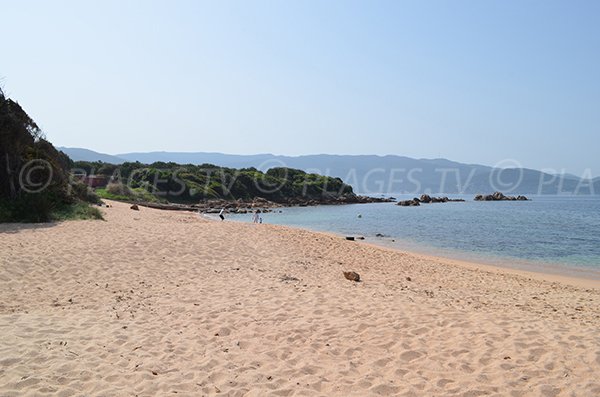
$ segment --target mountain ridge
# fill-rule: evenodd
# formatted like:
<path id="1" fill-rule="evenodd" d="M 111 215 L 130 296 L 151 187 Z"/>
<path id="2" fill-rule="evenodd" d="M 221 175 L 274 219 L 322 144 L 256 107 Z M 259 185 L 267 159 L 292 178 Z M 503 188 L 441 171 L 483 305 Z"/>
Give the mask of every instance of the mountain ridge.
<path id="1" fill-rule="evenodd" d="M 256 168 L 264 172 L 270 168 L 283 166 L 340 178 L 353 187 L 355 191 L 364 194 L 404 193 L 417 195 L 423 193 L 466 194 L 489 193 L 495 191 L 523 194 L 600 194 L 600 177 L 592 179 L 584 179 L 568 174 L 551 174 L 530 168 L 498 168 L 477 164 L 467 164 L 441 158 L 433 159 L 418 159 L 396 155 L 344 155 L 316 154 L 296 156 L 287 156 L 265 153 L 250 155 L 228 154 L 216 152 L 173 152 L 163 151 L 126 153 L 110 155 L 86 149 L 61 147 L 61 149 L 75 161 L 100 161 L 116 164 L 138 161 L 145 164 L 159 162 L 184 164 L 211 164 L 236 169 Z"/>

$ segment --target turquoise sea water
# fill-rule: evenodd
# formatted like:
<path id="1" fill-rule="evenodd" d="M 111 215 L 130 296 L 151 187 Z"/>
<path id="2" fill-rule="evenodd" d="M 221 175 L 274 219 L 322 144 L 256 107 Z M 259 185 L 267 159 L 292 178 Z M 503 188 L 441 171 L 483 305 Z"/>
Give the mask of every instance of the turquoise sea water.
<path id="1" fill-rule="evenodd" d="M 343 235 L 364 236 L 368 242 L 406 250 L 503 266 L 596 278 L 600 279 L 600 197 L 590 197 L 538 196 L 527 202 L 474 202 L 471 196 L 465 196 L 466 203 L 440 203 L 410 207 L 400 207 L 392 203 L 283 208 L 281 213 L 267 213 L 262 215 L 264 222 L 306 228 L 311 230 L 331 232 Z M 253 215 L 231 215 L 229 219 L 250 222 Z M 386 237 L 375 237 L 379 233 Z M 413 198 L 396 196 L 400 199 Z"/>

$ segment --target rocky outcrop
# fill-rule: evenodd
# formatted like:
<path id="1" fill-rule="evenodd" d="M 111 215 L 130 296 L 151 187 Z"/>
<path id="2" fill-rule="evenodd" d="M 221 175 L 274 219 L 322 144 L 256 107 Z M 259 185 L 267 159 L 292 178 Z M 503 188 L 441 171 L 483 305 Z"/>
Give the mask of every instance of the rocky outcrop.
<path id="1" fill-rule="evenodd" d="M 326 205 L 358 204 L 369 203 L 374 203 L 393 202 L 393 198 L 380 198 L 350 194 L 344 194 L 346 195 L 334 196 L 330 196 L 324 195 L 317 198 L 291 198 L 277 204 L 282 204 L 286 206 L 303 206 Z"/>
<path id="2" fill-rule="evenodd" d="M 419 201 L 425 203 L 430 203 L 432 202 L 432 198 L 428 195 L 424 194 L 420 196 Z"/>
<path id="3" fill-rule="evenodd" d="M 432 197 L 426 194 L 422 194 L 419 200 L 422 203 L 436 203 L 457 202 L 463 202 L 466 200 L 462 199 L 451 199 L 445 196 L 443 197 Z"/>
<path id="4" fill-rule="evenodd" d="M 265 213 L 272 212 L 276 208 L 296 206 L 303 207 L 321 205 L 333 205 L 354 204 L 388 202 L 392 202 L 392 199 L 384 198 L 378 198 L 349 194 L 336 197 L 329 197 L 325 196 L 319 199 L 291 199 L 281 202 L 275 202 L 259 197 L 253 199 L 247 200 L 240 199 L 236 200 L 216 199 L 206 200 L 196 204 L 159 203 L 151 202 L 136 202 L 137 205 L 158 209 L 180 211 L 193 211 L 211 214 L 218 213 L 224 208 L 229 213 L 244 214 L 253 212 L 259 210 Z"/>
<path id="5" fill-rule="evenodd" d="M 182 211 L 196 211 L 199 209 L 193 205 L 189 205 L 170 203 L 165 203 L 143 202 L 138 202 L 134 205 L 150 208 L 165 210 Z"/>
<path id="6" fill-rule="evenodd" d="M 196 204 L 159 203 L 149 202 L 137 202 L 137 205 L 156 209 L 178 211 L 190 211 L 206 213 L 219 213 L 223 209 L 229 213 L 239 213 L 243 214 L 252 212 L 258 209 L 262 212 L 271 212 L 273 207 L 274 208 L 283 206 L 263 199 L 257 199 L 249 201 L 238 200 L 234 201 L 218 199 L 219 200 L 209 200 Z"/>
<path id="7" fill-rule="evenodd" d="M 420 206 L 420 200 L 417 198 L 415 198 L 411 200 L 407 200 L 399 201 L 397 204 L 397 205 L 406 207 L 409 206 Z"/>
<path id="8" fill-rule="evenodd" d="M 421 203 L 427 204 L 434 203 L 458 202 L 464 202 L 464 199 L 451 199 L 447 197 L 432 197 L 426 194 L 422 194 L 419 198 L 414 198 L 411 200 L 407 200 L 399 201 L 396 205 L 403 206 L 420 206 Z"/>
<path id="9" fill-rule="evenodd" d="M 496 193 L 485 195 L 479 194 L 475 196 L 474 200 L 477 201 L 528 201 L 529 199 L 525 196 L 520 195 L 516 196 L 506 196 L 500 192 L 494 192 Z"/>

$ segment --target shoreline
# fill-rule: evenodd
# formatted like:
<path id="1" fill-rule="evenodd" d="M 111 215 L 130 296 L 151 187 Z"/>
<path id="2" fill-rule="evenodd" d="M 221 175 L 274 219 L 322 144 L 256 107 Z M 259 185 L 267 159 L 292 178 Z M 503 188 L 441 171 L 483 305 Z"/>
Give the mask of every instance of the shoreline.
<path id="1" fill-rule="evenodd" d="M 458 258 L 432 253 L 411 250 L 393 246 L 391 242 L 387 245 L 385 241 L 378 242 L 375 237 L 364 237 L 364 240 L 356 240 L 354 243 L 367 245 L 379 249 L 390 250 L 394 252 L 406 254 L 416 258 L 438 262 L 453 266 L 459 266 L 471 269 L 488 271 L 496 273 L 507 273 L 535 279 L 542 281 L 557 282 L 583 288 L 591 288 L 600 289 L 600 272 L 575 266 L 571 269 L 582 273 L 587 273 L 593 278 L 587 278 L 586 274 L 579 276 L 564 273 L 568 270 L 563 265 L 554 263 L 524 264 L 525 267 L 530 266 L 534 269 L 521 268 L 517 266 L 503 266 L 476 260 Z M 293 230 L 299 230 L 344 239 L 346 235 L 336 232 L 311 229 L 307 227 L 265 223 L 265 225 Z M 252 223 L 229 217 L 226 221 L 244 224 Z M 203 219 L 220 222 L 220 220 L 212 217 L 208 214 L 201 214 Z M 500 261 L 510 262 L 512 258 L 496 258 Z M 402 238 L 393 237 L 394 241 Z M 527 260 L 520 260 L 523 264 Z M 237 218 L 240 214 L 235 214 Z"/>
<path id="2" fill-rule="evenodd" d="M 389 245 L 382 242 L 373 241 L 373 238 L 367 238 L 363 243 L 378 247 L 385 248 L 402 252 L 418 257 L 431 260 L 435 260 L 449 264 L 471 268 L 480 268 L 492 271 L 500 272 L 504 271 L 525 276 L 551 281 L 563 281 L 573 285 L 583 286 L 595 288 L 600 288 L 600 271 L 585 268 L 576 266 L 568 267 L 561 264 L 548 262 L 546 263 L 539 262 L 539 263 L 522 259 L 502 257 L 495 257 L 495 260 L 487 262 L 483 259 L 474 259 L 468 258 L 469 252 L 458 252 L 456 257 L 435 252 L 435 248 L 432 246 L 432 252 L 417 251 Z M 511 260 L 522 265 L 501 265 L 495 263 L 499 262 L 506 263 L 511 263 Z M 568 274 L 569 270 L 582 274 L 579 276 Z M 461 253 L 465 253 L 465 257 L 460 257 Z"/>
<path id="3" fill-rule="evenodd" d="M 549 272 L 528 270 L 505 266 L 500 266 L 479 262 L 435 255 L 411 251 L 405 251 L 398 248 L 389 247 L 381 245 L 370 242 L 361 242 L 367 244 L 373 247 L 387 249 L 408 254 L 416 258 L 438 262 L 453 266 L 458 266 L 474 270 L 481 270 L 496 273 L 505 273 L 517 275 L 528 278 L 542 281 L 557 282 L 581 288 L 591 288 L 600 289 L 600 280 L 553 273 Z"/>

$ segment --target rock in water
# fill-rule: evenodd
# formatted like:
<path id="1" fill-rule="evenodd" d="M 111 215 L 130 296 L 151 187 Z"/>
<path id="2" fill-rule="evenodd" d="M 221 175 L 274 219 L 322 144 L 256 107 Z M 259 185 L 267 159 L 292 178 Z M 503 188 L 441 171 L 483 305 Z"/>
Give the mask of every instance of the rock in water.
<path id="1" fill-rule="evenodd" d="M 432 199 L 429 195 L 425 194 L 422 194 L 420 198 L 420 201 L 424 203 L 429 203 L 433 200 Z"/>
<path id="2" fill-rule="evenodd" d="M 395 205 L 404 206 L 420 206 L 420 200 L 417 198 L 413 198 L 415 199 L 409 200 L 400 201 Z"/>
<path id="3" fill-rule="evenodd" d="M 351 271 L 349 272 L 343 272 L 345 278 L 351 281 L 360 282 L 360 276 L 358 273 Z"/>
<path id="4" fill-rule="evenodd" d="M 354 241 L 356 239 L 352 236 L 348 236 L 347 235 L 346 240 L 350 241 Z"/>
<path id="5" fill-rule="evenodd" d="M 515 197 L 516 196 L 506 196 L 500 192 L 494 192 L 496 193 L 485 195 L 479 194 L 475 196 L 474 201 L 528 201 L 528 197 L 520 195 Z"/>
<path id="6" fill-rule="evenodd" d="M 133 204 L 130 208 L 132 210 L 139 211 L 139 208 L 137 204 Z"/>

